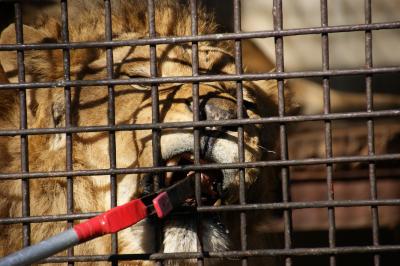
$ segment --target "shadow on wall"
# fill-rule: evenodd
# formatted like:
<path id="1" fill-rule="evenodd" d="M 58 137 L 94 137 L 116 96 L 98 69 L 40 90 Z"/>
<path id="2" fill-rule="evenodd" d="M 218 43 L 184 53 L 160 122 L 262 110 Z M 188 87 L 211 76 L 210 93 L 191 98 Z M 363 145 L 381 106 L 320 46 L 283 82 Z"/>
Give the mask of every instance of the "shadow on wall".
<path id="1" fill-rule="evenodd" d="M 321 70 L 322 55 L 316 51 L 321 51 L 321 39 L 320 34 L 284 37 L 285 67 L 288 71 L 307 70 Z M 365 35 L 363 31 L 357 32 L 337 33 L 329 34 L 330 64 L 331 68 L 352 68 L 363 67 L 365 63 Z M 291 29 L 321 26 L 320 0 L 284 0 L 283 5 L 283 29 Z M 396 53 L 400 37 L 400 30 L 385 30 L 373 31 L 373 56 L 374 66 L 398 66 L 400 62 L 400 53 Z M 272 7 L 273 1 L 254 0 L 242 2 L 242 31 L 273 30 Z M 328 1 L 328 26 L 334 26 L 356 24 L 365 24 L 364 1 Z M 372 2 L 372 23 L 393 22 L 400 20 L 400 1 L 380 0 Z M 257 39 L 256 42 L 269 58 L 274 58 L 274 44 L 263 39 Z"/>
<path id="2" fill-rule="evenodd" d="M 319 34 L 313 35 L 292 36 L 284 38 L 284 45 L 285 71 L 293 71 L 322 70 L 322 59 L 321 38 Z M 364 68 L 365 63 L 365 32 L 348 32 L 329 34 L 330 62 L 330 69 Z M 283 5 L 283 28 L 288 29 L 293 29 L 309 27 L 320 27 L 321 23 L 320 10 L 320 0 L 284 0 Z M 400 41 L 400 29 L 372 31 L 373 64 L 376 67 L 400 66 L 400 53 L 396 52 Z M 257 0 L 242 1 L 242 31 L 273 30 L 272 5 L 273 1 Z M 339 0 L 337 1 L 328 1 L 328 25 L 333 26 L 365 23 L 364 0 L 350 1 Z M 372 23 L 396 22 L 400 20 L 400 1 L 382 0 L 372 2 Z M 375 92 L 399 94 L 400 76 L 396 73 L 386 73 L 373 76 L 373 87 Z M 207 0 L 203 0 L 206 4 L 217 11 L 219 23 L 223 24 L 228 31 L 233 31 L 233 0 L 219 0 L 218 2 Z M 330 82 L 334 90 L 365 92 L 365 79 L 355 76 L 331 78 Z M 270 38 L 265 39 L 252 39 L 256 44 L 272 62 L 275 58 L 274 41 Z M 321 79 L 312 79 L 321 84 Z"/>

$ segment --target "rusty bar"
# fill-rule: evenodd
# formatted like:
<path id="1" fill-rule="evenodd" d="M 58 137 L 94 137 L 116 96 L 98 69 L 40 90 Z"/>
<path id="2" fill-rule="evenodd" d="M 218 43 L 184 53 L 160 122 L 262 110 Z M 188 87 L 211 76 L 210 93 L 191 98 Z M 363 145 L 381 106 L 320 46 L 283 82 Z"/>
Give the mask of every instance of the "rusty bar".
<path id="1" fill-rule="evenodd" d="M 199 99 L 199 83 L 192 83 L 192 96 L 193 104 L 192 102 L 193 121 L 197 122 L 200 120 Z M 200 129 L 193 128 L 194 144 L 194 148 L 193 152 L 194 158 L 194 165 L 200 165 L 201 151 L 200 141 L 201 139 Z M 198 23 L 197 4 L 197 0 L 190 0 L 191 20 L 191 32 L 192 36 L 198 36 Z M 199 76 L 199 66 L 198 43 L 196 42 L 192 42 L 192 76 Z M 197 206 L 202 206 L 201 195 L 201 174 L 198 170 L 195 173 L 195 195 Z M 202 217 L 201 213 L 196 213 L 197 232 L 199 241 L 198 246 L 198 252 L 202 253 L 204 249 L 203 248 L 201 229 L 201 221 Z M 204 265 L 204 261 L 202 257 L 197 258 L 197 264 L 200 266 Z"/>
<path id="2" fill-rule="evenodd" d="M 194 211 L 201 212 L 227 212 L 250 211 L 276 210 L 293 209 L 322 208 L 353 207 L 387 206 L 400 206 L 400 199 L 378 199 L 376 200 L 344 200 L 322 201 L 298 202 L 292 202 L 284 203 L 280 202 L 274 203 L 252 204 L 240 205 L 208 206 L 200 206 L 195 209 L 189 209 L 181 214 L 193 213 Z M 101 213 L 98 212 L 94 212 L 92 213 L 81 213 L 61 215 L 54 215 L 34 216 L 24 217 L 0 218 L 0 224 L 13 224 L 26 222 L 31 223 L 49 222 L 73 220 L 79 220 L 91 218 Z"/>
<path id="3" fill-rule="evenodd" d="M 346 183 L 352 183 L 362 181 L 369 181 L 368 169 L 354 169 L 349 170 L 341 170 L 335 171 L 335 183 L 339 182 Z M 292 172 L 295 177 L 292 181 L 294 183 L 312 183 L 316 184 L 319 183 L 326 182 L 324 171 L 318 170 L 312 172 L 308 172 L 304 169 L 300 170 L 296 170 Z M 380 180 L 391 180 L 396 182 L 398 180 L 396 179 L 400 174 L 400 169 L 396 167 L 394 168 L 389 168 L 377 169 L 377 177 Z"/>
<path id="4" fill-rule="evenodd" d="M 377 206 L 371 206 L 372 230 L 372 240 L 374 246 L 379 246 L 379 214 Z M 365 33 L 365 65 L 367 69 L 373 68 L 372 47 L 372 31 L 368 29 Z M 369 170 L 370 192 L 370 198 L 373 200 L 377 199 L 377 192 L 376 169 L 374 162 L 369 162 Z M 375 155 L 374 128 L 374 121 L 371 117 L 367 121 L 368 155 Z M 366 75 L 365 80 L 366 92 L 367 108 L 367 112 L 373 112 L 373 96 L 372 79 L 372 75 Z M 364 0 L 365 23 L 372 23 L 372 15 L 371 0 Z M 381 265 L 380 254 L 374 254 L 374 265 L 377 266 Z"/>
<path id="5" fill-rule="evenodd" d="M 279 79 L 284 79 L 305 78 L 326 76 L 327 77 L 361 75 L 390 73 L 395 73 L 400 72 L 400 67 L 396 66 L 394 67 L 376 67 L 368 69 L 363 68 L 349 69 L 339 69 L 324 71 L 304 71 L 282 72 L 274 72 L 251 74 L 246 73 L 239 75 L 221 74 L 193 76 L 159 77 L 151 78 L 112 79 L 114 80 L 103 79 L 95 80 L 80 80 L 45 82 L 36 82 L 32 83 L 28 82 L 18 83 L 8 83 L 0 84 L 0 90 L 5 89 L 16 89 L 27 88 L 31 89 L 46 88 L 52 88 L 70 86 L 95 86 L 118 85 L 122 85 L 137 84 L 141 85 L 154 84 L 179 83 L 209 82 L 218 81 L 260 80 Z"/>
<path id="6" fill-rule="evenodd" d="M 284 245 L 285 249 L 292 249 L 292 215 L 291 210 L 284 210 L 283 214 L 284 216 Z M 280 172 L 281 176 L 282 194 L 282 198 L 284 203 L 290 202 L 290 187 L 289 168 L 286 166 L 282 166 Z M 276 70 L 278 73 L 284 71 L 284 54 L 283 37 L 275 37 L 275 48 Z M 273 23 L 275 32 L 283 29 L 283 23 L 282 0 L 273 0 Z M 288 153 L 287 140 L 286 125 L 282 122 L 279 126 L 280 146 L 280 152 L 281 160 L 284 161 L 288 160 Z M 284 79 L 277 79 L 278 85 L 278 107 L 279 117 L 284 117 L 285 115 Z M 288 255 L 285 259 L 285 266 L 292 266 L 292 259 Z"/>
<path id="7" fill-rule="evenodd" d="M 114 86 L 108 84 L 108 97 L 107 122 L 109 126 L 115 126 L 115 99 Z M 112 17 L 111 4 L 110 0 L 104 0 L 105 18 L 105 41 L 112 41 Z M 110 131 L 108 141 L 109 139 L 108 148 L 110 169 L 116 169 L 116 147 L 115 132 Z M 110 208 L 117 207 L 117 178 L 115 174 L 110 174 Z M 106 49 L 106 59 L 107 79 L 112 80 L 114 76 L 113 73 L 113 52 L 112 48 L 108 47 Z M 118 234 L 111 234 L 111 254 L 118 254 Z M 113 260 L 111 265 L 118 265 L 118 260 Z"/>
<path id="8" fill-rule="evenodd" d="M 335 212 L 334 208 L 328 208 L 328 231 L 329 247 L 334 248 L 336 245 L 336 241 Z M 323 33 L 321 37 L 322 41 L 322 70 L 325 71 L 329 70 L 329 44 L 328 33 Z M 325 120 L 325 150 L 326 158 L 332 158 L 333 154 L 332 147 L 332 137 L 331 120 Z M 330 103 L 330 84 L 329 77 L 323 77 L 323 96 L 324 114 L 328 114 L 331 112 Z M 333 164 L 326 164 L 326 171 L 327 195 L 328 200 L 334 200 L 333 172 Z M 321 27 L 328 27 L 328 5 L 327 0 L 320 0 L 321 18 Z M 336 256 L 329 256 L 330 266 L 336 266 Z"/>
<path id="9" fill-rule="evenodd" d="M 38 178 L 72 176 L 89 176 L 119 174 L 123 174 L 163 172 L 188 171 L 210 170 L 221 169 L 255 168 L 260 167 L 272 167 L 270 166 L 280 167 L 329 164 L 340 163 L 362 162 L 379 161 L 395 161 L 400 160 L 400 153 L 393 153 L 395 154 L 373 155 L 349 156 L 326 158 L 314 158 L 294 160 L 279 160 L 261 161 L 237 163 L 219 163 L 195 165 L 175 166 L 144 167 L 134 168 L 101 169 L 80 170 L 70 171 L 37 172 L 0 174 L 0 179 L 7 180 L 26 178 Z"/>
<path id="10" fill-rule="evenodd" d="M 199 98 L 199 83 L 192 83 L 192 96 L 193 102 L 192 106 L 193 116 L 193 121 L 196 122 L 200 121 Z M 190 0 L 191 10 L 191 29 L 192 35 L 198 35 L 198 25 L 197 4 L 197 0 Z M 199 129 L 193 129 L 194 139 L 194 165 L 200 165 L 201 148 L 200 147 L 200 133 Z M 198 43 L 193 41 L 192 46 L 192 76 L 198 76 L 199 74 L 198 47 Z M 201 195 L 200 176 L 196 171 L 196 189 L 195 187 L 196 195 L 196 200 L 198 205 L 201 206 Z"/>
<path id="11" fill-rule="evenodd" d="M 23 31 L 22 8 L 19 2 L 14 2 L 15 16 L 16 44 L 23 44 Z M 30 216 L 30 200 L 29 196 L 30 192 L 29 180 L 25 179 L 21 179 L 22 199 L 22 216 L 26 217 Z M 20 141 L 21 163 L 21 173 L 29 173 L 29 164 L 28 141 L 28 136 L 22 136 L 21 134 Z M 27 129 L 27 116 L 26 93 L 25 89 L 21 88 L 19 91 L 20 117 L 20 129 Z M 24 51 L 18 50 L 17 55 L 18 81 L 21 82 L 25 82 Z M 25 247 L 30 245 L 31 240 L 30 231 L 31 233 L 31 228 L 29 223 L 23 223 L 23 246 Z"/>
<path id="12" fill-rule="evenodd" d="M 159 166 L 161 163 L 161 151 L 160 140 L 161 132 L 157 129 L 153 128 L 152 131 L 152 146 L 153 166 Z M 156 83 L 152 83 L 151 86 L 152 112 L 152 124 L 159 122 L 159 102 L 158 87 Z M 148 8 L 147 13 L 148 17 L 149 37 L 152 38 L 156 37 L 155 12 L 155 0 L 147 0 Z M 156 46 L 157 45 L 153 44 L 149 46 L 150 52 L 150 79 L 157 78 L 157 55 Z M 163 239 L 162 232 L 162 224 L 157 222 L 157 231 L 155 235 L 155 250 L 157 251 L 161 248 Z M 153 187 L 154 191 L 160 190 L 160 184 L 161 180 L 160 173 L 155 172 L 153 175 Z M 163 261 L 157 261 L 156 264 L 159 265 L 163 265 Z"/>
<path id="13" fill-rule="evenodd" d="M 70 49 L 93 48 L 115 47 L 128 46 L 138 46 L 164 44 L 171 44 L 207 41 L 218 41 L 239 39 L 264 38 L 271 38 L 289 36 L 316 34 L 328 33 L 349 32 L 388 29 L 396 29 L 400 28 L 400 21 L 392 22 L 365 24 L 358 24 L 324 27 L 314 27 L 294 29 L 283 29 L 279 31 L 259 31 L 235 33 L 213 34 L 194 36 L 177 36 L 159 37 L 130 40 L 110 41 L 111 42 L 103 41 L 80 42 L 68 43 L 29 44 L 14 45 L 8 44 L 0 44 L 0 51 L 7 50 L 27 50 L 50 49 Z"/>
<path id="14" fill-rule="evenodd" d="M 67 0 L 61 0 L 60 4 L 61 6 L 61 36 L 63 42 L 68 43 L 69 41 L 68 18 L 68 5 Z M 65 117 L 65 127 L 70 128 L 72 124 L 71 117 L 71 88 L 67 85 L 64 89 Z M 73 162 L 72 133 L 66 133 L 66 171 L 73 171 Z M 67 214 L 71 214 L 74 212 L 73 189 L 73 176 L 67 176 Z M 63 62 L 64 80 L 69 81 L 70 79 L 70 49 L 63 49 Z M 74 256 L 74 249 L 70 247 L 67 251 L 67 256 Z M 68 228 L 73 228 L 73 220 L 68 220 L 67 223 Z M 74 265 L 74 262 L 68 262 L 68 265 Z"/>
<path id="15" fill-rule="evenodd" d="M 240 234 L 241 250 L 246 252 L 247 248 L 247 218 L 245 212 L 240 212 Z M 242 81 L 237 81 L 236 84 L 237 113 L 237 119 L 243 119 L 245 111 L 243 107 L 243 86 Z M 243 73 L 242 60 L 242 51 L 241 40 L 235 40 L 235 72 L 239 75 Z M 241 33 L 241 0 L 234 0 L 233 4 L 234 4 L 233 10 L 234 12 L 234 33 Z M 238 156 L 239 154 L 238 162 L 241 163 L 245 161 L 244 142 L 244 129 L 242 125 L 239 125 L 237 129 L 238 138 L 237 142 L 238 146 Z M 240 205 L 246 205 L 245 184 L 245 168 L 239 168 L 239 201 Z M 246 266 L 248 263 L 247 258 L 243 257 L 241 261 L 242 266 Z"/>
<path id="16" fill-rule="evenodd" d="M 237 258 L 255 256 L 253 257 L 278 256 L 318 256 L 354 254 L 364 254 L 379 253 L 400 252 L 400 245 L 388 245 L 379 247 L 371 246 L 357 246 L 328 248 L 293 248 L 288 250 L 284 249 L 253 250 L 243 251 L 208 252 L 210 253 L 202 254 L 196 252 L 176 253 L 165 253 L 143 254 L 123 254 L 115 256 L 121 260 L 145 260 L 152 259 L 150 260 L 163 259 L 194 259 L 203 257 L 212 258 L 224 258 L 228 257 L 233 258 Z M 110 255 L 94 255 L 92 256 L 76 256 L 72 257 L 62 256 L 52 257 L 43 261 L 47 263 L 57 263 L 69 261 L 81 262 L 102 261 L 110 261 Z"/>
<path id="17" fill-rule="evenodd" d="M 139 130 L 156 129 L 179 128 L 200 128 L 218 126 L 231 126 L 274 123 L 289 123 L 324 120 L 343 120 L 356 119 L 383 118 L 396 117 L 400 116 L 400 110 L 396 109 L 388 110 L 369 112 L 334 113 L 317 115 L 302 115 L 279 117 L 273 117 L 253 119 L 237 119 L 217 120 L 213 120 L 193 122 L 173 122 L 149 124 L 124 124 L 112 126 L 88 126 L 64 128 L 38 128 L 19 130 L 4 130 L 0 131 L 0 136 L 36 135 L 47 134 L 69 133 L 92 132 L 115 131 L 124 131 Z"/>
<path id="18" fill-rule="evenodd" d="M 160 165 L 161 160 L 160 149 L 160 133 L 155 127 L 152 131 L 152 137 L 153 159 L 153 165 L 156 166 Z M 158 87 L 155 83 L 151 85 L 152 111 L 152 124 L 159 122 L 159 104 Z M 148 10 L 149 32 L 149 37 L 156 37 L 155 22 L 155 7 L 154 0 L 148 0 Z M 157 62 L 156 45 L 150 45 L 150 71 L 151 79 L 157 78 Z M 154 184 L 154 189 L 158 191 L 160 183 L 159 185 L 160 180 L 158 175 L 155 175 Z"/>

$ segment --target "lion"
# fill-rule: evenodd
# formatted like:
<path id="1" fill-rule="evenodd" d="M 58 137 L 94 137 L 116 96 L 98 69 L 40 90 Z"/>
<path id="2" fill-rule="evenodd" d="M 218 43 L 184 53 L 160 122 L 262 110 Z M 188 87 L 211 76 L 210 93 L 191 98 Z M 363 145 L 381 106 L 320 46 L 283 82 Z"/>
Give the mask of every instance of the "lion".
<path id="1" fill-rule="evenodd" d="M 162 244 L 157 248 L 156 233 L 157 225 L 151 218 L 118 233 L 118 254 L 165 252 L 221 251 L 240 250 L 240 217 L 238 213 L 224 212 L 219 214 L 202 214 L 198 223 L 195 216 L 172 215 L 163 220 L 161 232 Z M 27 89 L 27 128 L 65 128 L 67 117 L 63 87 Z M 75 127 L 107 125 L 108 86 L 71 86 L 71 103 L 70 124 Z M 147 84 L 115 85 L 115 125 L 152 124 L 152 104 L 151 89 Z M 104 40 L 104 1 L 69 0 L 69 41 L 76 42 Z M 66 171 L 66 133 L 28 135 L 28 163 L 30 172 Z M 199 107 L 201 120 L 237 119 L 236 81 L 199 82 Z M 67 214 L 67 182 L 65 177 L 29 178 L 30 216 Z M 72 134 L 72 170 L 110 169 L 109 132 L 78 132 Z M 136 168 L 153 166 L 152 130 L 144 129 L 115 131 L 116 168 Z M 112 32 L 114 40 L 130 40 L 148 37 L 147 1 L 116 0 L 112 2 Z M 73 176 L 73 213 L 83 213 L 105 211 L 111 207 L 110 175 L 94 176 Z M 237 127 L 204 127 L 200 131 L 200 151 L 202 163 L 236 163 L 239 159 Z M 158 84 L 159 104 L 159 123 L 193 121 L 193 107 L 192 83 L 164 83 Z M 273 80 L 242 81 L 244 110 L 243 117 L 253 119 L 278 115 L 277 81 Z M 27 82 L 60 81 L 64 79 L 63 50 L 28 50 L 24 52 L 25 78 Z M 173 166 L 193 163 L 194 143 L 193 128 L 170 128 L 160 130 L 161 165 Z M 207 171 L 202 173 L 202 187 L 214 191 L 204 195 L 206 206 L 239 204 L 239 169 L 224 169 L 220 171 Z M 23 35 L 24 43 L 43 43 L 62 42 L 60 11 L 52 7 L 31 12 L 24 20 Z M 148 46 L 123 46 L 113 48 L 113 79 L 150 78 L 150 50 Z M 155 1 L 155 25 L 157 36 L 191 36 L 190 8 L 177 1 Z M 199 60 L 198 65 L 200 74 L 235 74 L 234 47 L 232 41 L 205 41 L 198 43 Z M 278 142 L 276 125 L 270 124 L 250 124 L 244 126 L 244 158 L 246 162 L 269 160 L 277 154 L 273 151 Z M 70 50 L 70 80 L 92 80 L 107 79 L 107 51 L 101 47 Z M 160 44 L 156 47 L 158 77 L 192 76 L 192 55 L 191 44 Z M 270 168 L 245 168 L 246 203 L 270 203 L 276 197 L 275 184 L 278 180 Z M 118 205 L 145 195 L 152 175 L 128 173 L 116 175 Z M 22 210 L 21 180 L 2 180 L 0 192 L 0 217 L 20 217 Z M 247 249 L 271 248 L 272 242 L 261 230 L 269 223 L 270 215 L 267 211 L 247 212 Z M 0 129 L 18 129 L 20 125 L 20 99 L 18 90 L 0 90 Z M 21 141 L 19 136 L 0 137 L 0 173 L 21 173 Z M 0 256 L 5 255 L 22 248 L 22 224 L 2 225 L 0 227 Z M 74 255 L 98 255 L 111 253 L 111 236 L 104 236 L 74 247 Z M 66 229 L 67 221 L 31 224 L 30 243 L 36 243 Z M 0 58 L 2 68 L 1 83 L 18 83 L 16 51 L 1 51 Z M 198 34 L 216 33 L 219 29 L 212 14 L 198 7 Z M 161 186 L 168 186 L 181 179 L 188 173 L 161 173 Z M 11 24 L 1 34 L 0 44 L 16 43 L 15 25 Z M 240 263 L 236 260 L 208 258 L 205 264 L 222 265 Z M 260 265 L 273 265 L 274 258 L 251 258 L 250 262 Z M 166 261 L 171 265 L 193 265 L 197 262 L 192 259 Z M 153 265 L 152 261 L 121 261 L 119 265 Z M 206 182 L 218 182 L 220 189 L 211 188 Z M 84 265 L 108 265 L 109 262 L 98 261 Z M 290 96 L 286 95 L 286 110 L 291 108 Z M 219 199 L 209 198 L 216 193 Z"/>

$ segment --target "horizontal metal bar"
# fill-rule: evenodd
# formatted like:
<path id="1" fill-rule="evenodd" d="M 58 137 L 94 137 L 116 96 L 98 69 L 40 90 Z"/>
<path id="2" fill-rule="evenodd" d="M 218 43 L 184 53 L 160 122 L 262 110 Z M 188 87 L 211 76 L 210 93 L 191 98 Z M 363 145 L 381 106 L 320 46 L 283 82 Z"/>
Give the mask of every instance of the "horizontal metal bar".
<path id="1" fill-rule="evenodd" d="M 13 89 L 22 89 L 27 88 L 31 89 L 46 88 L 74 87 L 91 86 L 106 86 L 110 85 L 114 86 L 118 85 L 143 84 L 141 85 L 155 84 L 178 83 L 192 83 L 203 82 L 226 81 L 264 80 L 277 79 L 286 79 L 312 77 L 328 77 L 337 76 L 360 75 L 390 73 L 395 73 L 400 72 L 400 66 L 394 67 L 379 67 L 364 69 L 365 68 L 349 69 L 342 69 L 319 71 L 274 72 L 251 74 L 232 74 L 189 76 L 161 77 L 149 78 L 116 79 L 82 80 L 72 80 L 68 81 L 62 80 L 51 82 L 32 82 L 10 83 L 0 84 L 0 90 Z"/>
<path id="2" fill-rule="evenodd" d="M 218 126 L 234 126 L 258 124 L 277 123 L 288 123 L 312 121 L 319 121 L 351 119 L 384 118 L 382 117 L 395 117 L 400 116 L 400 109 L 389 110 L 366 112 L 357 112 L 335 113 L 316 115 L 306 115 L 277 117 L 269 117 L 253 119 L 238 119 L 216 120 L 193 121 L 183 122 L 173 122 L 144 124 L 134 124 L 94 126 L 74 127 L 45 128 L 17 129 L 8 129 L 0 131 L 0 136 L 38 135 L 49 134 L 74 133 L 104 132 L 123 131 L 157 129 L 180 128 L 200 128 Z"/>
<path id="3" fill-rule="evenodd" d="M 326 247 L 316 248 L 304 248 L 282 249 L 264 249 L 240 251 L 210 252 L 163 253 L 145 254 L 130 254 L 108 255 L 78 256 L 59 256 L 46 259 L 42 262 L 47 263 L 75 262 L 92 261 L 129 260 L 155 260 L 178 259 L 215 258 L 236 258 L 260 256 L 319 256 L 328 255 L 351 254 L 368 254 L 394 252 L 400 252 L 400 245 L 381 245 L 379 246 L 355 246 L 330 248 Z"/>
<path id="4" fill-rule="evenodd" d="M 91 262 L 110 261 L 114 261 L 119 260 L 117 261 L 130 260 L 149 260 L 151 254 L 114 254 L 112 255 L 92 255 L 70 256 L 59 256 L 51 257 L 41 261 L 40 263 L 52 263 L 73 262 Z"/>
<path id="5" fill-rule="evenodd" d="M 377 23 L 367 24 L 361 24 L 334 26 L 322 27 L 315 27 L 292 29 L 288 29 L 276 31 L 257 31 L 234 33 L 228 33 L 212 34 L 192 36 L 174 36 L 150 38 L 146 38 L 131 40 L 102 41 L 82 42 L 58 43 L 24 44 L 0 44 L 0 51 L 23 50 L 38 50 L 61 49 L 103 48 L 127 46 L 139 46 L 165 44 L 173 44 L 193 42 L 212 41 L 237 40 L 256 38 L 266 38 L 290 36 L 329 33 L 348 32 L 372 30 L 395 29 L 400 28 L 400 24 L 399 20 L 394 22 Z"/>
<path id="6" fill-rule="evenodd" d="M 227 205 L 215 207 L 213 206 L 203 206 L 197 207 L 197 212 L 215 212 L 238 211 L 270 210 L 295 209 L 320 208 L 348 207 L 377 206 L 396 206 L 400 205 L 400 199 L 386 199 L 384 200 L 339 200 L 321 201 L 299 202 L 275 203 L 254 204 L 238 205 Z"/>
<path id="7" fill-rule="evenodd" d="M 313 171 L 309 171 L 306 169 L 293 169 L 291 183 L 291 185 L 311 184 L 326 183 L 326 172 L 324 168 L 320 169 L 313 169 Z M 342 182 L 360 182 L 364 181 L 369 182 L 368 169 L 366 168 L 364 169 L 359 169 L 339 170 L 335 171 L 334 179 L 335 183 Z M 376 169 L 376 175 L 379 180 L 390 180 L 393 182 L 399 182 L 400 180 L 398 177 L 400 176 L 400 169 L 392 166 L 390 167 L 380 168 Z"/>
<path id="8" fill-rule="evenodd" d="M 209 170 L 228 169 L 248 168 L 267 167 L 276 166 L 280 167 L 285 166 L 314 165 L 339 163 L 362 162 L 371 162 L 395 160 L 400 160 L 400 153 L 393 153 L 395 154 L 372 155 L 350 156 L 326 158 L 314 158 L 294 160 L 295 159 L 282 161 L 280 160 L 263 161 L 236 163 L 219 163 L 196 165 L 168 166 L 148 167 L 128 168 L 106 169 L 77 170 L 73 171 L 34 172 L 22 173 L 4 173 L 0 174 L 0 180 L 22 179 L 23 178 L 29 179 L 38 178 L 63 177 L 70 176 L 87 176 L 110 175 L 114 174 L 119 175 L 141 173 L 170 172 L 193 171 Z"/>
<path id="9" fill-rule="evenodd" d="M 236 251 L 214 252 L 205 252 L 203 257 L 218 258 L 235 258 L 261 256 L 306 256 L 315 255 L 352 254 L 358 253 L 359 254 L 371 253 L 392 252 L 398 252 L 400 249 L 400 245 L 389 245 L 385 246 L 381 245 L 382 246 L 357 246 L 353 247 L 319 248 L 304 248 L 282 249 L 262 249 L 258 250 Z M 149 259 L 178 259 L 183 258 L 187 254 L 181 253 L 160 253 L 156 254 L 152 254 Z M 198 253 L 194 253 L 193 255 L 197 256 Z"/>
<path id="10" fill-rule="evenodd" d="M 187 209 L 186 211 L 181 212 L 171 215 L 182 215 L 193 214 L 195 211 L 203 213 L 208 212 L 253 211 L 258 210 L 273 210 L 296 209 L 322 208 L 349 207 L 355 207 L 388 206 L 400 206 L 400 199 L 384 199 L 378 200 L 341 200 L 321 201 L 299 202 L 288 202 L 251 204 L 237 205 L 211 206 L 200 206 L 196 208 Z M 99 212 L 92 212 L 90 213 L 70 214 L 41 216 L 21 217 L 14 217 L 0 218 L 0 224 L 36 223 L 45 222 L 51 222 L 73 220 L 79 220 L 91 218 L 101 213 Z"/>

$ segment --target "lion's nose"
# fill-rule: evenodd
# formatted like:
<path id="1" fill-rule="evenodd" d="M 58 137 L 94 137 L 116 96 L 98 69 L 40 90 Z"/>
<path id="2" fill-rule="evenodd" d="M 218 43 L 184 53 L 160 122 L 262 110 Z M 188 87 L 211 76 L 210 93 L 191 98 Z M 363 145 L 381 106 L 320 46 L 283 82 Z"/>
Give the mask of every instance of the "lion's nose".
<path id="1" fill-rule="evenodd" d="M 206 120 L 220 120 L 233 119 L 237 118 L 237 107 L 235 102 L 229 99 L 221 98 L 210 98 L 206 100 L 205 101 L 202 107 L 200 107 L 204 115 Z"/>

